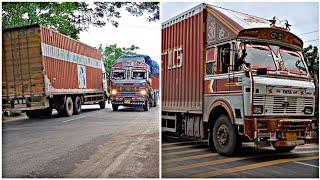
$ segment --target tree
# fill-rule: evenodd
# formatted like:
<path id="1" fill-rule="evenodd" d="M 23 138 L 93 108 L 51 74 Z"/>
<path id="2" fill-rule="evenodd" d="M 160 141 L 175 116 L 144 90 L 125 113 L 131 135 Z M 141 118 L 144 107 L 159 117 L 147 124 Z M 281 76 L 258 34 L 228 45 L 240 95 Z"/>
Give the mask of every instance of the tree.
<path id="1" fill-rule="evenodd" d="M 104 47 L 101 46 L 103 45 L 100 45 L 99 50 L 102 54 L 103 56 L 103 60 L 106 72 L 110 73 L 112 65 L 115 63 L 118 58 L 124 55 L 129 54 L 136 54 L 135 51 L 139 49 L 139 47 L 132 45 L 129 47 L 121 47 L 123 48 L 117 47 L 117 44 L 113 44 L 111 45 L 107 45 Z"/>
<path id="2" fill-rule="evenodd" d="M 146 21 L 155 21 L 159 19 L 159 2 L 95 2 L 91 4 L 83 2 L 2 2 L 2 22 L 3 28 L 8 28 L 33 24 L 40 24 L 58 31 L 63 34 L 70 36 L 73 38 L 77 39 L 80 32 L 88 29 L 90 25 L 98 27 L 102 27 L 109 23 L 110 23 L 116 27 L 119 25 L 116 19 L 121 18 L 120 9 L 124 8 L 134 16 L 141 16 L 145 13 L 150 14 Z"/>
<path id="3" fill-rule="evenodd" d="M 308 67 L 308 71 L 309 71 L 314 80 L 315 85 L 316 89 L 316 102 L 315 113 L 315 117 L 319 118 L 319 100 L 318 102 L 319 96 L 319 57 L 318 48 L 315 46 L 309 45 L 308 47 L 303 49 L 303 54 L 306 61 Z"/>

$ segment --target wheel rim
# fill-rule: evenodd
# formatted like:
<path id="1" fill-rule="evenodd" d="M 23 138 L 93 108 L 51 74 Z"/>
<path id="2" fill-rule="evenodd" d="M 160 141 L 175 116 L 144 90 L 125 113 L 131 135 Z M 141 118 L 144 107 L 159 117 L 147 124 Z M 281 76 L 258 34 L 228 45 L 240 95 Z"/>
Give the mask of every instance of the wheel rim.
<path id="1" fill-rule="evenodd" d="M 228 143 L 229 137 L 228 129 L 226 125 L 222 124 L 221 127 L 220 125 L 217 131 L 217 134 L 216 134 L 218 142 L 221 145 L 226 145 Z"/>

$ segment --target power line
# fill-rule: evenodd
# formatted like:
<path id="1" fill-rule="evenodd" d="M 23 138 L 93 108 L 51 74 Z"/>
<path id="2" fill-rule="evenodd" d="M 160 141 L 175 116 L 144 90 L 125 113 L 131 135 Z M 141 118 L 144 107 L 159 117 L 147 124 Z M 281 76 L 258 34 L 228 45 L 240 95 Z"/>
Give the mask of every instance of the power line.
<path id="1" fill-rule="evenodd" d="M 315 30 L 313 31 L 312 31 L 300 34 L 301 35 L 297 35 L 300 36 L 302 35 L 314 33 L 319 31 L 320 30 Z"/>
<path id="2" fill-rule="evenodd" d="M 307 40 L 309 41 L 304 41 L 306 44 L 306 42 L 310 42 L 314 41 L 319 40 L 318 38 L 317 39 Z"/>

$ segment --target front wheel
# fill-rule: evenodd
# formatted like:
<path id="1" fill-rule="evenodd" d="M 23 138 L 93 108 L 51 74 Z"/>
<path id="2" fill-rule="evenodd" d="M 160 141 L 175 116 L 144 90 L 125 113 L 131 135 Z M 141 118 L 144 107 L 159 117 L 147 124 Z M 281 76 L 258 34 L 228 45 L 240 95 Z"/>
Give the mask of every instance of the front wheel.
<path id="1" fill-rule="evenodd" d="M 118 109 L 118 105 L 112 104 L 112 107 L 113 111 L 117 111 Z"/>
<path id="2" fill-rule="evenodd" d="M 288 152 L 292 151 L 296 146 L 274 146 L 274 147 L 276 151 L 281 153 Z"/>
<path id="3" fill-rule="evenodd" d="M 226 115 L 220 115 L 215 122 L 213 129 L 213 135 L 212 133 L 214 147 L 219 154 L 230 156 L 230 155 L 234 154 L 241 144 L 241 143 L 236 141 L 240 141 L 239 140 L 236 129 L 231 123 L 230 118 Z"/>
<path id="4" fill-rule="evenodd" d="M 150 106 L 148 101 L 146 101 L 143 107 L 144 111 L 149 111 Z"/>
<path id="5" fill-rule="evenodd" d="M 105 109 L 106 103 L 105 101 L 100 101 L 99 103 L 100 109 Z"/>

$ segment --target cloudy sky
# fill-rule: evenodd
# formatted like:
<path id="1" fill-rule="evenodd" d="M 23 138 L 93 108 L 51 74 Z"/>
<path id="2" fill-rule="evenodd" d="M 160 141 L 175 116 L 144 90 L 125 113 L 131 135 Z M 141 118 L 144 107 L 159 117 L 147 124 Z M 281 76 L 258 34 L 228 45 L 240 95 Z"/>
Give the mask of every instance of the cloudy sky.
<path id="1" fill-rule="evenodd" d="M 284 2 L 280 3 L 276 2 L 261 3 L 253 2 L 215 2 L 205 1 L 206 3 L 230 9 L 261 17 L 267 19 L 271 19 L 275 16 L 281 20 L 288 20 L 291 25 L 291 32 L 297 35 L 304 41 L 304 45 L 306 46 L 310 44 L 315 45 L 319 44 L 319 2 Z M 161 20 L 162 22 L 171 18 L 186 10 L 187 10 L 201 3 L 198 2 L 169 2 L 165 3 L 161 3 Z"/>
<path id="2" fill-rule="evenodd" d="M 136 52 L 143 54 L 149 55 L 153 59 L 160 63 L 161 53 L 161 24 L 159 20 L 155 22 L 147 22 L 148 13 L 140 17 L 135 17 L 126 11 L 122 10 L 120 11 L 122 18 L 118 19 L 119 24 L 118 29 L 109 23 L 106 24 L 103 28 L 99 28 L 92 26 L 86 31 L 80 33 L 80 41 L 92 46 L 98 48 L 100 44 L 106 45 L 116 44 L 120 47 L 128 47 L 132 45 L 138 46 L 140 49 Z"/>

